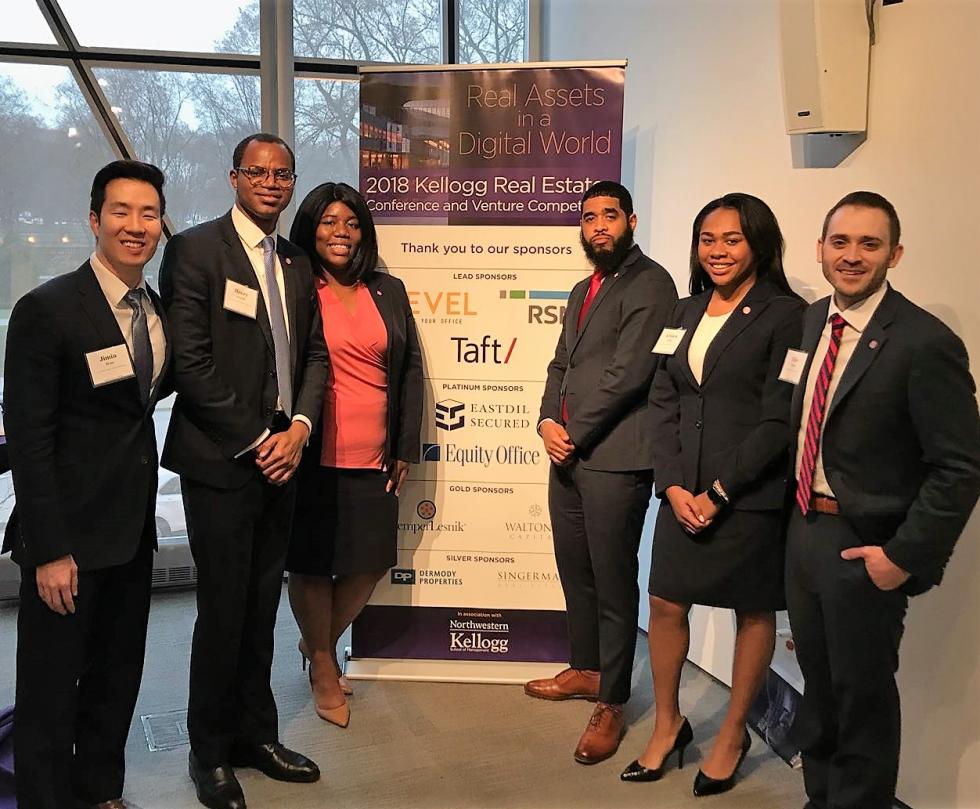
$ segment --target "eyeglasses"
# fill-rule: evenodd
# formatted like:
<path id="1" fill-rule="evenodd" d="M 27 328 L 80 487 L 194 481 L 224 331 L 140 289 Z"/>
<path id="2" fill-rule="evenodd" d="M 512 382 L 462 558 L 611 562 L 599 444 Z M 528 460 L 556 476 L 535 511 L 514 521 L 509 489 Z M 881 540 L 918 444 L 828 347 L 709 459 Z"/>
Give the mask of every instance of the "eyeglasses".
<path id="1" fill-rule="evenodd" d="M 248 167 L 236 167 L 235 171 L 247 177 L 252 185 L 259 185 L 265 182 L 271 173 L 269 169 L 257 166 L 252 166 Z M 279 169 L 270 170 L 276 184 L 282 187 L 292 187 L 296 182 L 298 175 L 290 169 L 279 168 Z"/>

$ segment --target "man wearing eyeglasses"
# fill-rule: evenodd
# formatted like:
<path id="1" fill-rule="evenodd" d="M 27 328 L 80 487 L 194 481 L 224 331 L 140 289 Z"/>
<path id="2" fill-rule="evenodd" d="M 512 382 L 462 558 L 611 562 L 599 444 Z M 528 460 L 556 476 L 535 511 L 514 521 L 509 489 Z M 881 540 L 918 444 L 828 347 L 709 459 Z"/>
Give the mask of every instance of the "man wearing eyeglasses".
<path id="1" fill-rule="evenodd" d="M 275 234 L 279 216 L 291 199 L 296 179 L 294 153 L 282 139 L 259 133 L 243 139 L 234 151 L 230 180 L 236 202 L 228 214 L 174 236 L 167 245 L 160 274 L 162 296 L 171 322 L 177 395 L 161 463 L 180 475 L 190 546 L 198 572 L 197 615 L 191 655 L 188 718 L 190 744 L 189 771 L 201 803 L 213 809 L 244 809 L 245 799 L 232 767 L 254 767 L 275 780 L 306 782 L 319 779 L 315 763 L 279 743 L 277 709 L 270 685 L 274 630 L 295 493 L 292 478 L 320 410 L 327 370 L 327 357 L 310 263 L 302 250 Z"/>

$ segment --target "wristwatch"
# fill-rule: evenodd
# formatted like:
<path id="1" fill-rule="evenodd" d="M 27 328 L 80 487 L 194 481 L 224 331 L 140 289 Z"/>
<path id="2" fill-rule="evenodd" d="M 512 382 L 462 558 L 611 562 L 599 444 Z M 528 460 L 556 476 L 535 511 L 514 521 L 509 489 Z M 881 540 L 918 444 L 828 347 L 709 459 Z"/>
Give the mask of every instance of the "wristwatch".
<path id="1" fill-rule="evenodd" d="M 712 485 L 707 489 L 706 493 L 711 502 L 721 510 L 730 504 L 730 499 L 719 481 L 715 480 Z"/>

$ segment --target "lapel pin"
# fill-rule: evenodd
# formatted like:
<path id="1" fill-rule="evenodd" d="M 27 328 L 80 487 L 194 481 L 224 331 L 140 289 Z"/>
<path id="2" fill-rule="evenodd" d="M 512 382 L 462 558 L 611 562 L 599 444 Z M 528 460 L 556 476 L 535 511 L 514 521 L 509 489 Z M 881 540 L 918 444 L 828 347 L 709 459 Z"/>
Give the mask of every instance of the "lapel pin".
<path id="1" fill-rule="evenodd" d="M 291 258 L 287 257 L 285 259 L 285 263 L 288 265 L 292 264 L 291 263 Z"/>
<path id="2" fill-rule="evenodd" d="M 876 339 L 872 339 L 869 343 L 869 348 L 873 350 L 877 348 L 879 344 L 877 340 Z"/>
<path id="3" fill-rule="evenodd" d="M 376 291 L 376 295 L 378 296 L 382 296 L 382 289 L 381 291 L 380 289 Z"/>
<path id="4" fill-rule="evenodd" d="M 745 316 L 746 315 L 750 314 L 751 310 L 751 306 L 745 306 L 742 308 L 742 312 Z"/>

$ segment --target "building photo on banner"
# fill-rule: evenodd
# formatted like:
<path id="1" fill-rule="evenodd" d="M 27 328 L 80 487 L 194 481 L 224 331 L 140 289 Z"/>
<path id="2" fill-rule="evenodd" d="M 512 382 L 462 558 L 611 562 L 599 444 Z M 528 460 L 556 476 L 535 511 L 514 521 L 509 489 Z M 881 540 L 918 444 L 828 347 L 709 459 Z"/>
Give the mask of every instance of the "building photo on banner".
<path id="1" fill-rule="evenodd" d="M 608 63 L 466 69 L 365 69 L 361 82 L 361 188 L 377 224 L 381 264 L 406 284 L 423 351 L 425 394 L 421 459 L 403 486 L 399 511 L 398 560 L 353 626 L 348 676 L 521 683 L 569 659 L 563 597 L 555 565 L 547 498 L 548 460 L 536 431 L 545 373 L 563 318 L 569 291 L 587 270 L 579 242 L 579 199 L 597 179 L 619 179 L 625 62 Z"/>

